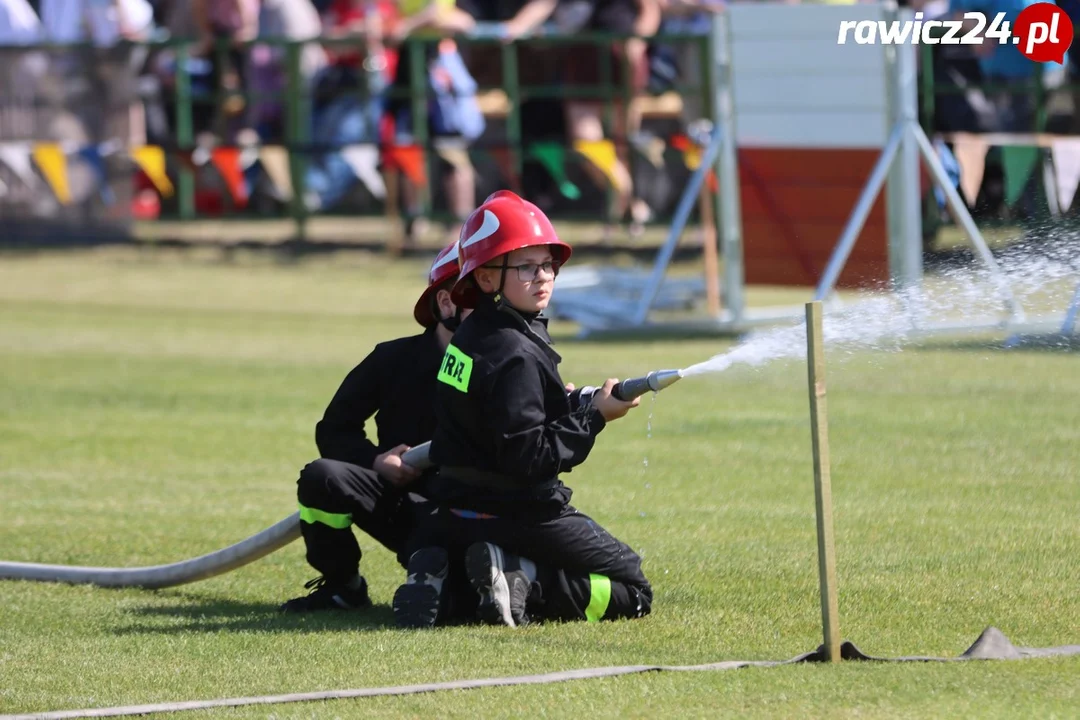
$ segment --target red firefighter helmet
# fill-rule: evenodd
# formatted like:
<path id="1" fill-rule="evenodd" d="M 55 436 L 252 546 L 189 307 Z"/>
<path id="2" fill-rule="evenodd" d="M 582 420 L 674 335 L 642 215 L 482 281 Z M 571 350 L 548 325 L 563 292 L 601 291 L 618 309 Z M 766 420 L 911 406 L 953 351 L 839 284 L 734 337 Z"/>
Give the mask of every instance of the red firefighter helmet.
<path id="1" fill-rule="evenodd" d="M 560 240 L 550 221 L 540 208 L 508 190 L 500 190 L 489 196 L 467 219 L 461 229 L 459 240 L 461 272 L 451 294 L 452 302 L 461 307 L 475 307 L 478 290 L 471 276 L 474 270 L 496 258 L 518 249 L 543 245 L 551 246 L 557 272 L 558 268 L 569 260 L 572 252 L 571 246 Z"/>
<path id="2" fill-rule="evenodd" d="M 438 253 L 431 266 L 428 275 L 428 286 L 418 300 L 414 308 L 414 318 L 421 325 L 425 327 L 431 327 L 439 323 L 439 318 L 434 314 L 433 298 L 439 288 L 446 282 L 455 278 L 459 272 L 459 265 L 458 242 L 456 240 Z"/>

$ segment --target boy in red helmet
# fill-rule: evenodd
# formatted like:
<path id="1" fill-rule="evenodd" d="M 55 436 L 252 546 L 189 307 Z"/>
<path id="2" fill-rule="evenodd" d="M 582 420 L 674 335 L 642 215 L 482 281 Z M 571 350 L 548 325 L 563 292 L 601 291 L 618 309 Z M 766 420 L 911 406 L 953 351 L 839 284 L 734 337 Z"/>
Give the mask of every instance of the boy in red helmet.
<path id="1" fill-rule="evenodd" d="M 584 403 L 578 391 L 569 393 L 557 370 L 561 358 L 552 346 L 542 311 L 547 307 L 559 268 L 572 254 L 539 208 L 506 190 L 491 195 L 465 222 L 459 241 L 462 269 L 450 297 L 460 307 L 475 308 L 454 335 L 437 375 L 437 424 L 429 455 L 441 472 L 430 496 L 438 509 L 424 518 L 409 544 L 408 580 L 395 594 L 394 611 L 399 626 L 426 628 L 448 617 L 448 597 L 459 598 L 449 559 L 464 556 L 464 570 L 481 620 L 514 627 L 530 619 L 589 620 L 642 617 L 651 611 L 652 593 L 637 554 L 569 504 L 572 492 L 558 477 L 584 462 L 604 424 L 623 416 L 640 401 L 622 402 L 610 394 L 617 380 L 611 378 Z M 463 611 L 455 601 L 454 616 Z"/>
<path id="2" fill-rule="evenodd" d="M 361 551 L 350 526 L 355 525 L 396 554 L 404 566 L 404 545 L 434 472 L 422 472 L 404 463 L 401 455 L 411 447 L 431 440 L 435 425 L 434 398 L 437 372 L 445 350 L 462 317 L 468 314 L 450 301 L 450 292 L 459 272 L 457 242 L 440 251 L 429 270 L 428 285 L 414 307 L 414 319 L 426 330 L 421 334 L 381 343 L 346 377 L 316 427 L 316 441 L 321 457 L 302 469 L 298 482 L 301 528 L 307 551 L 307 561 L 323 575 L 306 585 L 313 590 L 307 595 L 290 600 L 280 608 L 287 613 L 327 609 L 359 609 L 371 606 L 365 579 L 358 573 Z M 365 422 L 374 414 L 378 433 L 377 446 L 365 433 Z"/>

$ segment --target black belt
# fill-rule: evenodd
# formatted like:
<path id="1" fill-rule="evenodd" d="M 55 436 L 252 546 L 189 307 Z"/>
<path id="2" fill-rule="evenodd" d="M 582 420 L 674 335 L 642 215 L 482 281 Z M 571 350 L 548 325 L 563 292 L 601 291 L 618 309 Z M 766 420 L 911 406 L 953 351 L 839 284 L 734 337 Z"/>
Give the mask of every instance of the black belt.
<path id="1" fill-rule="evenodd" d="M 524 491 L 535 490 L 544 490 L 557 487 L 560 482 L 556 479 L 535 484 L 529 483 L 519 476 L 510 475 L 477 469 L 472 467 L 452 466 L 442 466 L 440 470 L 440 478 L 453 480 L 469 486 L 492 489 Z"/>

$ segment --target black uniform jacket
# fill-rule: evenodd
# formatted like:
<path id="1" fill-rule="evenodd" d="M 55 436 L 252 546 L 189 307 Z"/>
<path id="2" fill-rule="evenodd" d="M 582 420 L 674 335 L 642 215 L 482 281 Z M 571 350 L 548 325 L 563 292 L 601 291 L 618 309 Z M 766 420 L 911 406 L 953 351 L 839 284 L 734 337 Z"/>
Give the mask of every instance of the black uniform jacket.
<path id="1" fill-rule="evenodd" d="M 316 441 L 321 457 L 350 463 L 371 469 L 377 455 L 401 444 L 416 446 L 432 439 L 436 422 L 434 405 L 436 378 L 443 353 L 433 327 L 419 335 L 379 343 L 368 356 L 346 376 L 316 427 Z M 365 432 L 365 423 L 373 414 L 375 418 L 378 442 L 373 442 Z"/>
<path id="2" fill-rule="evenodd" d="M 561 358 L 552 347 L 545 318 L 523 314 L 483 297 L 475 311 L 462 322 L 445 354 L 438 373 L 436 413 L 437 425 L 431 448 L 431 459 L 442 468 L 434 497 L 450 507 L 499 515 L 537 510 L 556 510 L 568 503 L 572 492 L 558 477 L 585 461 L 606 421 L 590 403 L 575 408 L 575 397 L 568 396 L 557 368 Z"/>

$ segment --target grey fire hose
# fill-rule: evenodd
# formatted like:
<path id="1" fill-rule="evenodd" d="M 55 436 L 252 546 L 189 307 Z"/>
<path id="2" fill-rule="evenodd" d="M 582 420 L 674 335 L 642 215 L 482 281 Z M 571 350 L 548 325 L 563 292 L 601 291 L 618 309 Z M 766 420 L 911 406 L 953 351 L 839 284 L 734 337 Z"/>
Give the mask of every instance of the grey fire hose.
<path id="1" fill-rule="evenodd" d="M 134 568 L 83 567 L 0 561 L 0 579 L 97 585 L 103 587 L 141 587 L 151 589 L 171 587 L 196 582 L 229 572 L 264 557 L 300 538 L 299 513 L 294 513 L 269 528 L 227 548 L 192 559 L 171 564 Z M 663 370 L 620 382 L 612 389 L 612 395 L 627 402 L 649 392 L 657 392 L 675 383 L 681 376 L 679 370 Z M 405 463 L 422 470 L 432 466 L 429 457 L 430 443 L 424 443 L 404 453 L 402 459 Z M 595 388 L 583 388 L 581 394 L 583 401 L 591 396 Z"/>
<path id="2" fill-rule="evenodd" d="M 136 568 L 83 567 L 11 562 L 0 562 L 0 579 L 11 579 L 96 585 L 104 587 L 126 587 L 165 588 L 194 582 L 220 575 L 255 561 L 300 538 L 299 513 L 295 513 L 271 527 L 238 543 L 218 551 L 192 559 L 171 564 Z"/>

